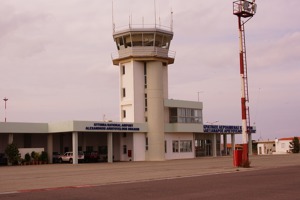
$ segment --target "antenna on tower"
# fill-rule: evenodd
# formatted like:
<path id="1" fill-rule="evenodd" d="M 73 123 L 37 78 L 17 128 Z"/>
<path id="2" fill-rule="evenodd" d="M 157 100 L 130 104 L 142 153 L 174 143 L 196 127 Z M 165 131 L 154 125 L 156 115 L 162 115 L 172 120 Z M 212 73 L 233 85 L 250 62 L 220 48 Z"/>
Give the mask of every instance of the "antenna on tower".
<path id="1" fill-rule="evenodd" d="M 155 24 L 155 29 L 156 27 L 156 0 L 154 0 L 154 10 Z"/>
<path id="2" fill-rule="evenodd" d="M 171 6 L 171 17 L 170 26 L 172 32 L 173 30 L 173 11 Z"/>
<path id="3" fill-rule="evenodd" d="M 129 28 L 131 28 L 132 22 L 132 12 L 129 16 Z"/>
<path id="4" fill-rule="evenodd" d="M 113 0 L 112 1 L 112 22 L 113 34 L 115 31 L 115 27 L 114 14 L 114 7 Z"/>

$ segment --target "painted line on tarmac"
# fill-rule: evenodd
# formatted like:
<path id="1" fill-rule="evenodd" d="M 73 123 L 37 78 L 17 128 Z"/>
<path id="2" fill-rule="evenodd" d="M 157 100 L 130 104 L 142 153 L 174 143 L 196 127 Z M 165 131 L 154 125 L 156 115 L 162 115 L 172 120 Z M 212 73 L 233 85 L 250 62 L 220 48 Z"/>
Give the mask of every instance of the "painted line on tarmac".
<path id="1" fill-rule="evenodd" d="M 35 189 L 21 190 L 16 191 L 19 193 L 37 192 L 44 191 L 62 190 L 65 189 L 83 188 L 96 187 L 93 185 L 80 185 L 76 186 L 64 186 L 60 187 L 46 188 Z"/>
<path id="2" fill-rule="evenodd" d="M 24 193 L 37 192 L 50 191 L 61 190 L 68 189 L 85 188 L 96 187 L 96 185 L 79 185 L 77 186 L 65 186 L 59 187 L 47 188 L 31 189 L 20 190 L 7 192 L 0 192 L 0 195 L 4 195 L 15 194 Z"/>
<path id="3" fill-rule="evenodd" d="M 20 193 L 17 191 L 12 191 L 10 192 L 1 192 L 0 195 L 14 194 Z"/>

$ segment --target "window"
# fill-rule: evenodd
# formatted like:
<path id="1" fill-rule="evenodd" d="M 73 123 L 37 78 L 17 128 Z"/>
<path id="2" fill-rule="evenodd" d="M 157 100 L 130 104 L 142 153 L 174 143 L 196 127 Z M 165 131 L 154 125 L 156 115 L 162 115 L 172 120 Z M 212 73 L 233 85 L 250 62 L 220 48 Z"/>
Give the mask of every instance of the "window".
<path id="1" fill-rule="evenodd" d="M 126 118 L 126 110 L 123 110 L 123 118 Z"/>
<path id="2" fill-rule="evenodd" d="M 173 151 L 174 153 L 179 152 L 179 142 L 177 141 L 173 141 L 172 144 Z"/>
<path id="3" fill-rule="evenodd" d="M 135 33 L 137 34 L 133 34 L 131 35 L 132 41 L 133 46 L 143 46 L 142 41 L 143 43 L 143 38 L 142 40 L 143 34 L 139 33 Z"/>
<path id="4" fill-rule="evenodd" d="M 148 148 L 148 137 L 146 137 L 145 140 L 145 144 L 146 146 L 145 147 L 147 152 Z"/>
<path id="5" fill-rule="evenodd" d="M 116 41 L 117 49 L 119 50 L 124 48 L 124 44 L 123 37 L 119 37 L 121 38 L 117 38 Z"/>
<path id="6" fill-rule="evenodd" d="M 123 145 L 123 154 L 127 154 L 127 145 Z"/>
<path id="7" fill-rule="evenodd" d="M 180 141 L 180 152 L 192 152 L 192 141 L 190 140 L 184 140 Z"/>
<path id="8" fill-rule="evenodd" d="M 123 133 L 123 136 L 124 138 L 127 137 L 127 133 Z"/>
<path id="9" fill-rule="evenodd" d="M 170 123 L 202 123 L 202 110 L 198 109 L 182 108 L 170 108 L 170 115 L 169 117 Z"/>
<path id="10" fill-rule="evenodd" d="M 126 89 L 124 88 L 122 88 L 122 97 L 126 97 Z"/>
<path id="11" fill-rule="evenodd" d="M 146 46 L 153 46 L 154 42 L 154 33 L 147 33 L 143 35 L 143 45 Z"/>
<path id="12" fill-rule="evenodd" d="M 147 76 L 144 76 L 144 87 L 146 90 L 147 86 Z"/>
<path id="13" fill-rule="evenodd" d="M 147 94 L 145 94 L 145 113 L 147 110 Z"/>
<path id="14" fill-rule="evenodd" d="M 147 65 L 145 61 L 144 64 L 144 88 L 147 88 Z"/>
<path id="15" fill-rule="evenodd" d="M 132 45 L 131 41 L 132 43 L 130 35 L 126 35 L 124 36 L 123 36 L 125 47 L 125 48 L 133 46 Z"/>
<path id="16" fill-rule="evenodd" d="M 125 65 L 122 65 L 122 73 L 124 76 L 125 72 Z"/>

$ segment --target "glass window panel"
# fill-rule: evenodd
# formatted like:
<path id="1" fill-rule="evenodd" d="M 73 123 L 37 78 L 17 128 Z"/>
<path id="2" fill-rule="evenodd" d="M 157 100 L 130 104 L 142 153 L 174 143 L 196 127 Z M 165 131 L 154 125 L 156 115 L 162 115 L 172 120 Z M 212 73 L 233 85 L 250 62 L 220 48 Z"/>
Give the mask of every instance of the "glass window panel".
<path id="1" fill-rule="evenodd" d="M 130 47 L 131 47 L 131 42 L 130 35 L 125 35 L 124 37 L 123 35 L 125 46 L 125 48 Z"/>
<path id="2" fill-rule="evenodd" d="M 163 36 L 164 35 L 156 34 L 155 39 L 155 46 L 157 47 L 161 47 L 162 46 L 162 42 Z"/>
<path id="3" fill-rule="evenodd" d="M 142 38 L 142 34 L 141 33 L 139 34 L 132 34 L 132 42 L 133 46 L 143 46 L 142 41 L 143 43 Z"/>
<path id="4" fill-rule="evenodd" d="M 172 148 L 174 153 L 179 152 L 179 142 L 177 141 L 173 141 L 172 144 Z"/>
<path id="5" fill-rule="evenodd" d="M 147 33 L 149 34 L 144 34 L 143 36 L 144 42 L 144 46 L 153 46 L 154 38 L 154 33 Z"/>

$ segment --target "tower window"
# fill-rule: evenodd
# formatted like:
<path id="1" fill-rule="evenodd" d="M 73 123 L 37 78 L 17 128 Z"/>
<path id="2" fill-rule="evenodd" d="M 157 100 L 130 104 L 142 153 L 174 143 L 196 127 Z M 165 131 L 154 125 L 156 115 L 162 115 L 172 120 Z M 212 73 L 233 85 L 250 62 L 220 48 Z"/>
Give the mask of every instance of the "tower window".
<path id="1" fill-rule="evenodd" d="M 122 73 L 124 76 L 125 72 L 125 65 L 122 65 Z"/>
<path id="2" fill-rule="evenodd" d="M 122 88 L 122 97 L 126 97 L 126 89 L 124 88 Z"/>
<path id="3" fill-rule="evenodd" d="M 145 111 L 147 111 L 147 105 L 148 107 L 147 103 L 148 105 L 147 100 L 147 94 L 145 94 Z"/>
<path id="4" fill-rule="evenodd" d="M 147 65 L 145 61 L 144 64 L 144 87 L 147 88 Z"/>
<path id="5" fill-rule="evenodd" d="M 145 61 L 144 63 L 144 74 L 146 77 L 147 73 L 147 65 Z"/>
<path id="6" fill-rule="evenodd" d="M 123 110 L 123 118 L 126 118 L 126 110 Z"/>

